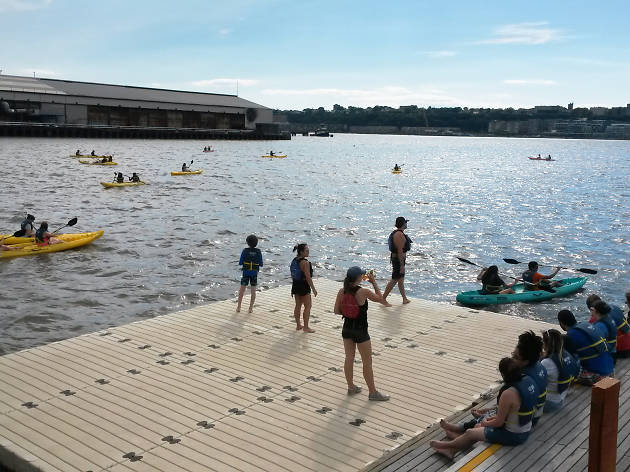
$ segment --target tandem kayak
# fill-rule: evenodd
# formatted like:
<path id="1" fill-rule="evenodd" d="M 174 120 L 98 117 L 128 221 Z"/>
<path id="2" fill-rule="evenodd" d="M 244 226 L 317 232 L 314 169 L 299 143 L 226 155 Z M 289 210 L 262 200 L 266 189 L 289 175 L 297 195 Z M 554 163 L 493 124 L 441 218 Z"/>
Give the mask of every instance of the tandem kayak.
<path id="1" fill-rule="evenodd" d="M 29 243 L 34 243 L 34 237 L 15 237 L 10 235 L 6 235 L 0 234 L 0 243 L 6 245 L 15 245 Z M 59 237 L 64 236 L 71 234 L 77 234 L 75 233 L 65 233 L 63 234 L 55 235 L 55 237 Z"/>
<path id="2" fill-rule="evenodd" d="M 79 159 L 79 163 L 83 164 L 92 165 L 106 165 L 110 166 L 114 165 L 118 165 L 118 163 L 114 162 L 107 162 L 91 161 L 87 160 Z"/>
<path id="3" fill-rule="evenodd" d="M 553 287 L 554 293 L 543 290 L 524 290 L 524 284 L 516 284 L 513 288 L 516 293 L 512 294 L 484 294 L 479 290 L 464 292 L 459 293 L 456 298 L 457 301 L 465 305 L 489 305 L 522 302 L 534 302 L 552 299 L 553 298 L 572 294 L 578 291 L 587 281 L 587 277 L 577 277 L 558 280 L 562 284 L 557 287 Z"/>
<path id="4" fill-rule="evenodd" d="M 529 160 L 544 161 L 555 161 L 556 159 L 541 158 L 535 157 L 528 157 Z"/>
<path id="5" fill-rule="evenodd" d="M 260 157 L 267 158 L 285 158 L 288 156 L 286 155 L 263 155 Z"/>
<path id="6" fill-rule="evenodd" d="M 146 183 L 142 181 L 138 182 L 125 182 L 121 183 L 115 182 L 100 182 L 102 186 L 106 188 L 121 187 L 127 187 L 145 185 Z"/>
<path id="7" fill-rule="evenodd" d="M 110 155 L 93 155 L 95 156 L 89 155 L 76 155 L 72 154 L 74 155 L 69 155 L 69 157 L 81 159 L 79 158 L 91 158 L 93 159 L 98 158 L 102 159 L 103 158 L 114 157 Z"/>
<path id="8" fill-rule="evenodd" d="M 202 173 L 204 171 L 202 170 L 197 170 L 193 171 L 171 171 L 171 176 L 184 175 L 197 175 Z"/>
<path id="9" fill-rule="evenodd" d="M 62 251 L 86 245 L 99 238 L 103 235 L 104 230 L 87 233 L 73 233 L 58 235 L 54 236 L 64 242 L 56 244 L 40 246 L 32 242 L 10 246 L 16 250 L 4 250 L 0 252 L 0 259 L 56 252 Z"/>

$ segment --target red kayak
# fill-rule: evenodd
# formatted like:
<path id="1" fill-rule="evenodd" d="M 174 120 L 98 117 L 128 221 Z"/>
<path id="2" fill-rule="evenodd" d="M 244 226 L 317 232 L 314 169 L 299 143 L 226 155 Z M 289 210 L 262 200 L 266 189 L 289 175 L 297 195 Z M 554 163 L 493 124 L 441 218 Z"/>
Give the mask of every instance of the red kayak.
<path id="1" fill-rule="evenodd" d="M 527 158 L 531 160 L 544 161 L 555 161 L 555 159 L 545 158 L 533 157 L 529 157 Z"/>

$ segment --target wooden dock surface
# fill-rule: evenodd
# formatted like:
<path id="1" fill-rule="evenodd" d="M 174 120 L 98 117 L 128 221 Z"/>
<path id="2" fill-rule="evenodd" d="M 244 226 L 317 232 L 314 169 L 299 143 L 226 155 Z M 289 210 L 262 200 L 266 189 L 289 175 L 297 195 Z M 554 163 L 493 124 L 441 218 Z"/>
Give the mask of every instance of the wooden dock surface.
<path id="1" fill-rule="evenodd" d="M 390 402 L 368 402 L 367 391 L 348 398 L 343 370 L 342 319 L 331 312 L 340 283 L 318 278 L 315 282 L 319 292 L 312 310 L 313 335 L 295 331 L 293 303 L 286 286 L 259 293 L 254 313 L 235 313 L 235 300 L 226 300 L 58 342 L 0 357 L 0 464 L 14 471 L 112 472 L 243 471 L 357 471 L 414 438 L 438 420 L 469 407 L 479 395 L 498 386 L 497 360 L 511 353 L 519 333 L 528 329 L 539 330 L 551 327 L 545 323 L 416 299 L 404 307 L 394 296 L 392 309 L 371 303 L 368 314 L 374 353 L 374 368 L 377 388 L 391 395 Z M 365 387 L 357 354 L 354 382 Z"/>

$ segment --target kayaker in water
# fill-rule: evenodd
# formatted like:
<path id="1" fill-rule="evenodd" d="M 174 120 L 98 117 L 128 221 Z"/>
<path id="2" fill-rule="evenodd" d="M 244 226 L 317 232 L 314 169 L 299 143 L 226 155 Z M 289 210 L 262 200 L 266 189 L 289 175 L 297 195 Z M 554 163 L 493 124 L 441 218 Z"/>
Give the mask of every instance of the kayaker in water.
<path id="1" fill-rule="evenodd" d="M 139 182 L 141 181 L 139 175 L 135 172 L 133 172 L 131 177 L 129 177 L 129 180 L 132 182 Z"/>
<path id="2" fill-rule="evenodd" d="M 269 155 L 272 156 L 274 156 L 275 155 L 273 151 L 269 151 Z"/>
<path id="3" fill-rule="evenodd" d="M 251 291 L 249 313 L 252 313 L 256 297 L 257 277 L 259 270 L 263 265 L 262 252 L 256 247 L 258 243 L 258 239 L 254 234 L 247 236 L 246 241 L 248 247 L 242 250 L 239 263 L 242 267 L 242 275 L 237 304 L 236 312 L 240 312 L 241 308 L 242 300 L 248 284 L 251 284 Z"/>
<path id="4" fill-rule="evenodd" d="M 401 167 L 396 163 L 393 170 L 396 171 L 402 170 L 401 169 Z"/>
<path id="5" fill-rule="evenodd" d="M 186 172 L 190 171 L 190 167 L 185 163 L 183 163 L 182 166 L 182 172 Z"/>
<path id="6" fill-rule="evenodd" d="M 518 279 L 511 284 L 507 285 L 501 278 L 498 273 L 498 266 L 493 265 L 482 269 L 477 277 L 477 280 L 482 282 L 482 294 L 511 294 L 515 293 L 513 287 Z"/>
<path id="7" fill-rule="evenodd" d="M 546 399 L 547 383 L 547 372 L 540 362 L 542 356 L 543 344 L 542 338 L 530 330 L 519 335 L 517 345 L 512 354 L 512 358 L 516 360 L 521 367 L 523 373 L 531 378 L 537 386 L 539 391 L 534 416 L 531 423 L 535 426 L 539 419 L 542 417 Z"/>
<path id="8" fill-rule="evenodd" d="M 295 297 L 295 302 L 294 315 L 296 323 L 296 330 L 302 330 L 307 333 L 312 333 L 315 331 L 308 326 L 312 304 L 311 291 L 316 298 L 317 292 L 314 286 L 312 278 L 313 273 L 312 264 L 307 259 L 310 253 L 310 249 L 306 243 L 300 243 L 293 248 L 293 252 L 297 254 L 291 263 L 290 268 L 292 283 L 291 295 Z M 302 317 L 304 324 L 300 323 Z M 302 314 L 302 305 L 304 309 Z"/>
<path id="9" fill-rule="evenodd" d="M 525 285 L 525 290 L 539 290 L 541 286 L 554 287 L 561 285 L 561 282 L 555 281 L 550 283 L 550 280 L 562 269 L 558 266 L 553 273 L 549 275 L 543 275 L 538 272 L 539 265 L 535 260 L 528 263 L 528 270 L 522 273 L 522 280 L 530 283 Z"/>
<path id="10" fill-rule="evenodd" d="M 55 237 L 50 233 L 48 231 L 48 223 L 44 221 L 40 225 L 38 229 L 35 234 L 35 240 L 38 246 L 43 246 L 61 243 L 63 242 Z"/>
<path id="11" fill-rule="evenodd" d="M 122 173 L 120 172 L 118 172 L 115 178 L 115 182 L 118 183 L 124 183 L 124 177 Z"/>
<path id="12" fill-rule="evenodd" d="M 546 159 L 547 160 L 552 160 L 552 158 L 550 154 L 549 154 Z"/>
<path id="13" fill-rule="evenodd" d="M 615 358 L 623 358 L 630 357 L 630 326 L 620 306 L 609 304 L 610 309 L 608 316 L 614 324 L 617 330 L 617 338 Z M 591 318 L 589 319 L 589 323 L 595 323 L 597 319 L 594 312 L 596 303 L 603 300 L 598 295 L 593 294 L 586 298 L 586 304 L 591 314 Z"/>
<path id="14" fill-rule="evenodd" d="M 522 375 L 521 369 L 514 359 L 505 356 L 499 363 L 498 369 L 505 385 L 497 399 L 497 414 L 483 420 L 474 427 L 466 430 L 460 425 L 448 423 L 443 420 L 439 423 L 451 440 L 440 441 L 432 440 L 429 444 L 435 451 L 452 459 L 457 452 L 468 449 L 477 441 L 485 441 L 504 445 L 513 446 L 525 443 L 529 436 L 532 426 L 532 409 L 535 404 L 538 391 L 531 378 Z"/>
<path id="15" fill-rule="evenodd" d="M 564 347 L 563 335 L 556 329 L 550 329 L 542 332 L 543 346 L 543 358 L 541 362 L 547 373 L 548 390 L 544 410 L 545 413 L 561 409 L 563 407 L 566 396 L 569 391 L 574 379 L 579 375 L 580 369 L 579 361 L 571 354 Z"/>
<path id="16" fill-rule="evenodd" d="M 389 235 L 388 243 L 390 254 L 390 261 L 392 265 L 392 275 L 391 279 L 387 285 L 383 294 L 383 298 L 385 306 L 391 306 L 386 300 L 393 287 L 397 284 L 403 300 L 403 304 L 407 304 L 411 302 L 406 296 L 404 286 L 404 282 L 406 259 L 406 253 L 410 250 L 411 240 L 404 232 L 407 227 L 408 220 L 401 216 L 396 218 L 395 225 L 396 229 Z"/>
<path id="17" fill-rule="evenodd" d="M 80 150 L 78 149 L 75 154 L 75 156 L 80 156 L 81 154 Z"/>
<path id="18" fill-rule="evenodd" d="M 92 150 L 91 152 L 91 156 L 95 156 L 96 154 L 95 155 L 95 150 Z"/>
<path id="19" fill-rule="evenodd" d="M 345 355 L 344 372 L 347 383 L 347 395 L 354 395 L 361 392 L 361 388 L 353 383 L 353 369 L 356 350 L 358 349 L 361 358 L 363 369 L 363 375 L 369 391 L 368 399 L 374 401 L 388 401 L 390 397 L 379 392 L 375 386 L 372 364 L 372 351 L 370 337 L 368 333 L 368 322 L 367 318 L 368 306 L 368 300 L 378 303 L 383 303 L 383 299 L 373 273 L 368 274 L 368 279 L 373 286 L 374 292 L 360 286 L 366 271 L 356 266 L 348 269 L 342 288 L 338 292 L 334 306 L 334 313 L 343 316 L 344 320 L 342 331 Z"/>
<path id="20" fill-rule="evenodd" d="M 25 231 L 25 237 L 34 237 L 35 235 L 35 231 L 33 223 L 35 221 L 35 217 L 28 213 L 25 219 L 21 224 L 21 230 Z"/>
<path id="21" fill-rule="evenodd" d="M 100 160 L 101 163 L 106 163 L 108 162 L 108 158 L 106 157 Z"/>

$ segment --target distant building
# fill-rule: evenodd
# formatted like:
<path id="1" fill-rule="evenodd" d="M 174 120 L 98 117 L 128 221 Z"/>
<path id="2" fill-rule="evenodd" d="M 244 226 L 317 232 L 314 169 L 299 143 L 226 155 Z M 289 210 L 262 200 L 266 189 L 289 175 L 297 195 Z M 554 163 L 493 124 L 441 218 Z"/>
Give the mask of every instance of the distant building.
<path id="1" fill-rule="evenodd" d="M 607 137 L 618 139 L 630 139 L 630 123 L 614 123 L 609 125 L 606 129 L 606 133 Z"/>
<path id="2" fill-rule="evenodd" d="M 592 107 L 588 110 L 590 111 L 592 116 L 606 116 L 610 110 L 606 107 Z"/>
<path id="3" fill-rule="evenodd" d="M 573 104 L 572 102 L 568 104 L 567 107 L 568 110 L 571 111 L 574 109 L 574 102 Z"/>

